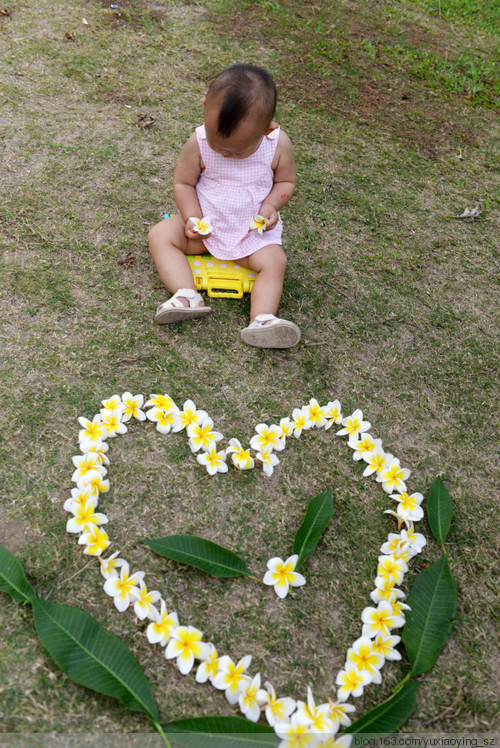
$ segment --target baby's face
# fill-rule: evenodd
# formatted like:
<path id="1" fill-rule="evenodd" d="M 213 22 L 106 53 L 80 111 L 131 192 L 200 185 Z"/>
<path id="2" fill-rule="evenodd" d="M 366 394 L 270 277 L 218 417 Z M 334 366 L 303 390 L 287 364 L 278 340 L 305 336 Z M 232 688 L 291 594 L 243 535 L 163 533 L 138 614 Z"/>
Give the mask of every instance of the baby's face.
<path id="1" fill-rule="evenodd" d="M 265 132 L 259 122 L 249 114 L 238 124 L 234 132 L 228 137 L 221 136 L 217 131 L 218 127 L 219 105 L 216 99 L 215 102 L 205 102 L 205 115 L 204 122 L 207 142 L 211 149 L 228 158 L 243 159 L 253 154 L 259 147 Z"/>

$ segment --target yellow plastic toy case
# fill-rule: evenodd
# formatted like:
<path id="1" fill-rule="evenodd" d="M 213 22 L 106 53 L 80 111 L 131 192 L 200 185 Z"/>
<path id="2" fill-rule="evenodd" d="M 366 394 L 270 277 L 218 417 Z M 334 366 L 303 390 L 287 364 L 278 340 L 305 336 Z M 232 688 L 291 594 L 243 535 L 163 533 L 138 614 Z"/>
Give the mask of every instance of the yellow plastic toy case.
<path id="1" fill-rule="evenodd" d="M 186 255 L 192 270 L 197 290 L 206 290 L 209 297 L 218 297 L 241 298 L 243 294 L 251 292 L 257 273 L 242 267 L 235 261 L 218 259 L 208 254 L 201 255 Z"/>

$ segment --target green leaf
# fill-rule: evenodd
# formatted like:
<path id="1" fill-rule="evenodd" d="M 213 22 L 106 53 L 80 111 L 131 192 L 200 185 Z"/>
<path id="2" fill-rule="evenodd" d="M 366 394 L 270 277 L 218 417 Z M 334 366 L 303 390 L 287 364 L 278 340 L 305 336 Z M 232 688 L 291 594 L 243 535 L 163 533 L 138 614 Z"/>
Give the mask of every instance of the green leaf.
<path id="1" fill-rule="evenodd" d="M 33 603 L 33 612 L 36 629 L 42 644 L 58 665 L 70 679 L 81 685 L 103 694 L 116 698 L 130 710 L 144 712 L 155 722 L 159 721 L 158 711 L 149 682 L 138 663 L 124 644 L 89 615 L 79 609 L 37 599 Z"/>
<path id="2" fill-rule="evenodd" d="M 300 568 L 307 557 L 315 551 L 319 538 L 324 531 L 333 513 L 333 501 L 331 488 L 311 500 L 308 505 L 306 515 L 294 538 L 293 553 L 298 555 L 296 570 Z"/>
<path id="3" fill-rule="evenodd" d="M 426 503 L 426 510 L 430 527 L 434 536 L 439 543 L 443 544 L 449 530 L 453 513 L 452 500 L 443 483 L 439 475 L 433 482 L 430 487 Z"/>
<path id="4" fill-rule="evenodd" d="M 203 717 L 176 721 L 162 726 L 163 730 L 174 743 L 185 748 L 227 748 L 255 748 L 255 746 L 278 746 L 280 739 L 270 726 L 254 723 L 248 720 L 237 717 Z"/>
<path id="5" fill-rule="evenodd" d="M 411 608 L 406 614 L 406 621 L 402 636 L 402 640 L 406 648 L 411 665 L 410 672 L 412 677 L 428 671 L 432 666 L 446 643 L 451 629 L 451 619 L 455 616 L 457 603 L 457 593 L 448 568 L 448 557 L 445 555 L 417 576 L 406 602 Z"/>
<path id="6" fill-rule="evenodd" d="M 159 555 L 197 568 L 215 577 L 228 578 L 242 575 L 253 576 L 251 572 L 241 558 L 234 553 L 210 541 L 195 536 L 185 535 L 174 535 L 156 539 L 148 539 L 143 542 Z"/>
<path id="7" fill-rule="evenodd" d="M 362 733 L 368 736 L 373 735 L 381 736 L 391 734 L 405 723 L 415 708 L 417 688 L 418 686 L 417 682 L 410 681 L 403 688 L 381 704 L 364 715 L 344 730 L 348 733 Z"/>
<path id="8" fill-rule="evenodd" d="M 22 565 L 18 559 L 5 548 L 0 545 L 0 590 L 8 593 L 16 600 L 22 602 L 27 602 L 36 598 L 36 594 L 26 578 Z"/>

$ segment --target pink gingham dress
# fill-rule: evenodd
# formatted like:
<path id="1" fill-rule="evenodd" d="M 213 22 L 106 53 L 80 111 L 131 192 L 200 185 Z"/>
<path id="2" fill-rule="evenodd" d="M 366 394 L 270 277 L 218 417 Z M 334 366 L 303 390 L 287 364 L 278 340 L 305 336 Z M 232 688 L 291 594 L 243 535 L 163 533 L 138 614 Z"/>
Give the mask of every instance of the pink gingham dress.
<path id="1" fill-rule="evenodd" d="M 233 260 L 247 256 L 268 245 L 275 244 L 281 245 L 282 226 L 281 221 L 272 229 L 261 234 L 249 228 L 254 215 L 258 213 L 262 202 L 272 189 L 274 177 L 271 167 L 279 137 L 279 127 L 264 136 L 257 151 L 245 159 L 234 159 L 225 157 L 211 149 L 206 140 L 204 125 L 196 128 L 197 139 L 205 169 L 201 175 L 196 186 L 196 190 L 203 216 L 210 217 L 213 228 L 211 236 L 203 240 L 208 251 L 216 258 Z"/>

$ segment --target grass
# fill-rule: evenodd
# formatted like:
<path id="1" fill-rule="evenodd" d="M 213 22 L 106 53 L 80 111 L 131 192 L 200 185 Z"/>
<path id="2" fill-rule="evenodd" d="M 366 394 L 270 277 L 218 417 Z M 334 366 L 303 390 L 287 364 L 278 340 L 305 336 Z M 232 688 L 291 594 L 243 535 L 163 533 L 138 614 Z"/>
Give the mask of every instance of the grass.
<path id="1" fill-rule="evenodd" d="M 412 470 L 411 489 L 424 492 L 439 473 L 455 499 L 455 517 L 447 546 L 461 601 L 452 637 L 432 672 L 421 678 L 417 708 L 406 729 L 463 732 L 494 730 L 498 664 L 491 646 L 498 624 L 497 533 L 498 331 L 499 102 L 497 10 L 494 2 L 405 0 L 383 3 L 205 1 L 201 3 L 123 1 L 116 10 L 98 0 L 16 2 L 9 16 L 0 16 L 0 117 L 0 215 L 2 347 L 0 431 L 1 541 L 19 555 L 40 595 L 85 609 L 122 638 L 142 663 L 153 684 L 164 719 L 234 712 L 220 694 L 177 675 L 126 616 L 113 615 L 94 564 L 88 565 L 65 528 L 64 499 L 68 496 L 80 414 L 91 418 L 103 398 L 117 392 L 168 392 L 180 404 L 190 397 L 213 417 L 218 429 L 247 443 L 256 422 L 276 422 L 313 396 L 322 402 L 339 397 L 346 413 L 360 406 L 387 448 Z M 379 546 L 392 526 L 381 490 L 361 477 L 346 445 L 329 433 L 310 434 L 282 454 L 281 465 L 270 480 L 258 472 L 209 478 L 192 458 L 183 436 L 161 437 L 150 427 L 138 425 L 112 446 L 111 491 L 101 500 L 115 545 L 163 591 L 182 620 L 200 626 L 220 651 L 238 657 L 252 651 L 254 665 L 282 691 L 302 697 L 312 681 L 318 700 L 332 695 L 335 673 L 360 630 L 358 613 L 368 604 Z M 240 59 L 266 66 L 275 77 L 280 95 L 277 118 L 294 142 L 299 178 L 296 196 L 283 212 L 289 261 L 281 312 L 301 326 L 304 341 L 291 351 L 261 351 L 241 346 L 237 331 L 247 324 L 248 301 L 215 300 L 212 320 L 166 329 L 150 324 L 155 306 L 166 297 L 147 252 L 147 228 L 174 208 L 170 179 L 181 146 L 202 117 L 199 98 L 218 70 Z M 144 720 L 66 680 L 39 646 L 29 612 L 3 596 L 0 612 L 0 729 L 5 732 L 142 732 Z M 306 563 L 307 585 L 283 604 L 245 580 L 223 583 L 156 558 L 141 543 L 142 538 L 191 531 L 236 550 L 261 574 L 269 557 L 287 553 L 308 499 L 331 485 L 337 512 L 315 555 Z M 387 667 L 382 687 L 367 689 L 359 712 L 379 703 L 401 676 L 405 664 Z M 475 223 L 452 218 L 480 201 L 484 212 Z M 421 562 L 437 558 L 438 548 L 430 541 Z M 153 118 L 151 126 L 140 127 L 142 116 Z"/>

